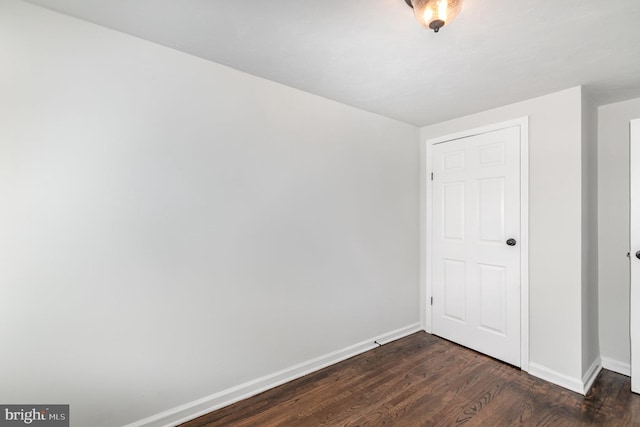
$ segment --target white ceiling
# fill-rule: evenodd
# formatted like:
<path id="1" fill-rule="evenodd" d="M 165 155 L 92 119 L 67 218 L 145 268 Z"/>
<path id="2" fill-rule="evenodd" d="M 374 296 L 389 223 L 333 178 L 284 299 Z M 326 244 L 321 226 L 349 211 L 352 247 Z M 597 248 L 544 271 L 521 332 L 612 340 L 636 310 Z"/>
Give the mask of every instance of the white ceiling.
<path id="1" fill-rule="evenodd" d="M 99 0 L 27 0 L 33 3 L 195 55 L 274 81 L 366 110 L 417 125 L 426 125 L 583 84 L 599 105 L 640 96 L 640 0 L 465 0 L 462 12 L 454 22 L 436 34 L 419 27 L 404 0 Z"/>

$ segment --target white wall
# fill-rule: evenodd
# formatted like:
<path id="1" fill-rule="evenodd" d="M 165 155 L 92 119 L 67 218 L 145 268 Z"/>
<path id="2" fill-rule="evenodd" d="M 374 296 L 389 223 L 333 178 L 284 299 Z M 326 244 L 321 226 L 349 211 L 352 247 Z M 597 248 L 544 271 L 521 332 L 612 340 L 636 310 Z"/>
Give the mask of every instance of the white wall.
<path id="1" fill-rule="evenodd" d="M 582 92 L 582 237 L 582 349 L 582 372 L 583 378 L 591 374 L 590 369 L 599 364 L 600 358 L 598 308 L 598 220 L 597 216 L 598 204 L 597 131 L 598 122 L 597 107 L 583 87 Z"/>
<path id="2" fill-rule="evenodd" d="M 418 322 L 419 151 L 414 127 L 326 100 L 153 44 L 13 0 L 1 0 L 0 5 L 0 237 L 0 401 L 4 403 L 70 403 L 74 426 L 117 426 L 140 419 L 384 333 Z"/>
<path id="3" fill-rule="evenodd" d="M 582 190 L 581 87 L 575 87 L 564 91 L 422 128 L 420 141 L 525 116 L 529 116 L 529 206 L 530 330 L 530 371 L 577 389 L 582 382 L 582 306 L 581 302 L 582 236 L 581 218 L 582 202 Z M 424 264 L 420 273 L 425 276 Z"/>
<path id="4" fill-rule="evenodd" d="M 640 117 L 640 98 L 626 101 L 599 107 L 598 112 L 598 182 L 599 278 L 600 347 L 605 367 L 629 374 L 630 354 L 629 323 L 629 259 L 625 256 L 629 250 L 629 121 Z"/>

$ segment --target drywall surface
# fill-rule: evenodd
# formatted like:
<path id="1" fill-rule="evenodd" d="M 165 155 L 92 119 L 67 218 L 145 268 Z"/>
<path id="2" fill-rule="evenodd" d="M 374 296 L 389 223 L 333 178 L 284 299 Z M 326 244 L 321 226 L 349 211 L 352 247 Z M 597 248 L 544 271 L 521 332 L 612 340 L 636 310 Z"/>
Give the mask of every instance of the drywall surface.
<path id="1" fill-rule="evenodd" d="M 629 308 L 630 287 L 629 260 L 626 256 L 629 248 L 629 121 L 640 117 L 640 98 L 598 107 L 598 202 L 599 254 L 599 304 L 600 346 L 603 359 L 613 361 L 618 370 L 623 371 L 630 367 Z"/>
<path id="2" fill-rule="evenodd" d="M 600 359 L 598 311 L 598 190 L 597 139 L 597 127 L 598 123 L 597 108 L 590 96 L 583 88 L 582 93 L 582 349 L 582 371 L 583 379 L 592 366 Z"/>
<path id="3" fill-rule="evenodd" d="M 70 403 L 74 426 L 113 426 L 126 424 L 402 327 L 418 322 L 419 220 L 419 152 L 416 127 L 364 112 L 19 1 L 0 1 L 0 251 L 0 401 L 4 403 Z"/>
<path id="4" fill-rule="evenodd" d="M 581 368 L 581 188 L 581 88 L 577 87 L 560 92 L 426 127 L 421 129 L 421 148 L 428 139 L 526 116 L 529 116 L 529 242 L 530 363 L 544 368 L 555 375 L 569 378 L 571 383 L 581 382 L 582 375 Z M 423 266 L 421 272 L 426 274 Z"/>

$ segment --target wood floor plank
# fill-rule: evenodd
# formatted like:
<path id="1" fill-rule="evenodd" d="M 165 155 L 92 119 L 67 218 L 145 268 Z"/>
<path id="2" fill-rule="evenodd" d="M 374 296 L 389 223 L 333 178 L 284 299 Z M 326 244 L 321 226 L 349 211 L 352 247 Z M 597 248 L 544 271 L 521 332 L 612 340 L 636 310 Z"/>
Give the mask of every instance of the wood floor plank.
<path id="1" fill-rule="evenodd" d="M 535 426 L 640 426 L 640 396 L 630 393 L 630 378 L 603 369 L 589 394 L 585 397 L 531 376 L 511 366 L 434 336 L 420 332 L 316 372 L 186 423 L 181 427 L 260 426 L 392 426 L 396 427 L 437 426 L 508 426 L 512 425 Z"/>

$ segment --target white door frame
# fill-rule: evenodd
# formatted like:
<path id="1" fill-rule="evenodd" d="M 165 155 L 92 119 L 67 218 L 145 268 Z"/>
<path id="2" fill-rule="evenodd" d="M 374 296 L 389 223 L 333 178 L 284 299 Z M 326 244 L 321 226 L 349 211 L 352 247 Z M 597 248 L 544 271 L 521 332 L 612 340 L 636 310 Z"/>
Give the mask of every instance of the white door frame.
<path id="1" fill-rule="evenodd" d="M 640 393 L 640 320 L 638 310 L 634 307 L 640 307 L 640 280 L 635 273 L 639 271 L 638 267 L 636 263 L 640 262 L 636 257 L 636 253 L 640 248 L 640 222 L 633 219 L 640 209 L 640 200 L 636 197 L 640 191 L 638 184 L 640 177 L 640 119 L 630 120 L 630 195 L 630 231 L 629 235 L 630 255 L 630 329 L 631 351 L 631 388 L 633 392 Z"/>
<path id="2" fill-rule="evenodd" d="M 521 233 L 519 237 L 521 244 L 521 275 L 520 279 L 521 291 L 521 347 L 520 352 L 521 358 L 520 369 L 527 372 L 529 368 L 529 291 L 528 270 L 529 265 L 528 212 L 529 188 L 528 117 L 521 118 L 472 129 L 431 139 L 425 141 L 426 146 L 424 163 L 426 172 L 424 178 L 426 193 L 425 211 L 426 216 L 425 239 L 425 252 L 422 256 L 425 264 L 425 279 L 422 288 L 421 308 L 423 328 L 428 333 L 432 333 L 432 307 L 430 303 L 432 294 L 432 243 L 432 187 L 431 174 L 433 169 L 431 164 L 432 154 L 432 145 L 516 126 L 520 127 L 520 150 L 521 160 L 520 164 L 521 224 Z"/>

